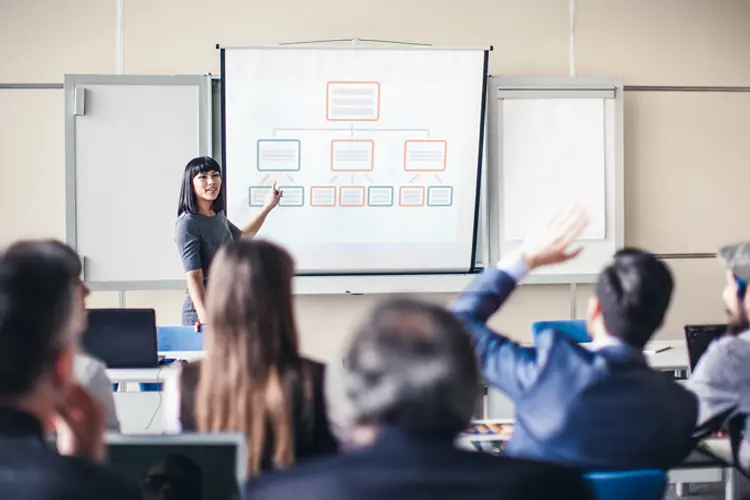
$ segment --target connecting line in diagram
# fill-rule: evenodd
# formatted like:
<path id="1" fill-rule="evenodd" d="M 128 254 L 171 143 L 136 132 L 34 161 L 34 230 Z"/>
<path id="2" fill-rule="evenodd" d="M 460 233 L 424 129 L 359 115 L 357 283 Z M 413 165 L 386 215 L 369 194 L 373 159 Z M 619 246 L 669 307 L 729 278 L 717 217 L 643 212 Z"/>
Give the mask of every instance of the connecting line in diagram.
<path id="1" fill-rule="evenodd" d="M 257 171 L 266 173 L 259 185 L 250 186 L 250 206 L 259 204 L 268 188 L 263 186 L 274 173 L 285 176 L 293 185 L 278 187 L 286 192 L 279 206 L 296 207 L 366 207 L 449 207 L 453 205 L 453 186 L 444 185 L 440 175 L 447 167 L 447 140 L 433 139 L 430 128 L 398 128 L 376 127 L 369 123 L 380 121 L 381 107 L 381 90 L 379 81 L 328 81 L 326 85 L 326 122 L 339 122 L 323 127 L 273 127 L 272 137 L 257 139 Z M 302 137 L 306 133 L 335 133 L 338 137 L 330 140 L 328 168 L 333 175 L 326 185 L 299 186 L 291 176 L 302 169 Z M 376 142 L 370 136 L 393 133 L 406 135 L 402 142 L 403 156 L 387 158 L 385 164 L 402 163 L 401 173 L 411 174 L 409 182 L 379 184 L 370 175 L 375 169 L 375 156 Z M 433 173 L 439 185 L 426 185 L 416 184 L 421 174 Z M 392 152 L 391 139 L 377 139 L 389 143 L 388 149 Z M 360 175 L 367 181 L 358 182 Z M 350 185 L 339 185 L 348 180 Z M 342 177 L 346 173 L 351 175 Z"/>

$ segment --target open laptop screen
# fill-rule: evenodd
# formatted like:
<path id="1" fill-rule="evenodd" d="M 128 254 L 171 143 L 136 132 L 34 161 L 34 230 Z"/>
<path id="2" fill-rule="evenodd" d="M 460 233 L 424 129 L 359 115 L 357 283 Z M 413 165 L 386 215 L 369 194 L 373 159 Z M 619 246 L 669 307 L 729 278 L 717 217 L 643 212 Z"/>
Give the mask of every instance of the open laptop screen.
<path id="1" fill-rule="evenodd" d="M 244 479 L 245 442 L 243 435 L 225 434 L 206 435 L 202 434 L 187 434 L 176 436 L 137 436 L 109 435 L 107 439 L 108 465 L 120 473 L 141 484 L 144 499 L 160 499 L 168 490 L 172 497 L 184 500 L 230 500 L 235 498 Z"/>
<path id="2" fill-rule="evenodd" d="M 155 313 L 153 309 L 89 309 L 87 313 L 88 325 L 82 340 L 84 349 L 88 354 L 101 360 L 110 368 L 135 368 L 154 367 L 158 366 L 157 338 Z"/>
<path id="3" fill-rule="evenodd" d="M 727 332 L 728 325 L 724 324 L 710 324 L 706 325 L 689 325 L 685 326 L 685 335 L 689 359 L 690 370 L 693 371 L 700 358 L 707 349 L 711 342 L 722 335 Z"/>

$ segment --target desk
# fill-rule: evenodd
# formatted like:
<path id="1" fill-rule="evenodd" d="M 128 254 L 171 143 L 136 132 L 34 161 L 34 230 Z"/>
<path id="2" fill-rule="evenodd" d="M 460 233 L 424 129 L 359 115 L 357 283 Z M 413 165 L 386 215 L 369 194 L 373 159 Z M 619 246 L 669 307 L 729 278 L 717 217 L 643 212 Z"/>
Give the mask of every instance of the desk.
<path id="1" fill-rule="evenodd" d="M 108 369 L 107 373 L 113 383 L 127 384 L 125 388 L 126 392 L 117 393 L 116 398 L 122 402 L 118 404 L 118 415 L 121 407 L 128 417 L 121 417 L 121 422 L 130 421 L 130 415 L 135 413 L 134 407 L 144 407 L 140 410 L 150 414 L 154 412 L 153 405 L 159 405 L 158 393 L 145 393 L 129 392 L 131 385 L 141 383 L 161 383 L 173 373 L 173 367 L 168 365 L 152 368 L 122 369 Z M 653 354 L 645 354 L 651 367 L 657 370 L 682 373 L 688 370 L 688 358 L 687 349 L 684 341 L 655 341 L 647 344 L 646 351 L 657 351 L 669 346 L 669 350 Z M 514 408 L 511 402 L 500 392 L 490 388 L 484 399 L 480 415 L 486 418 L 514 418 Z M 181 359 L 192 361 L 202 358 L 204 352 L 198 351 L 187 352 L 160 352 L 159 355 L 166 358 Z M 140 424 L 132 426 L 125 426 L 129 429 L 141 429 Z M 149 430 L 155 427 L 150 426 Z M 135 421 L 140 422 L 140 418 Z"/>
<path id="2" fill-rule="evenodd" d="M 164 381 L 174 367 L 170 365 L 162 365 L 158 367 L 148 368 L 127 368 L 107 369 L 107 374 L 113 383 L 159 383 Z M 160 358 L 175 359 L 190 361 L 200 360 L 203 356 L 203 351 L 166 351 L 158 353 Z"/>
<path id="3" fill-rule="evenodd" d="M 646 358 L 652 368 L 661 371 L 686 371 L 690 365 L 685 341 L 677 340 L 675 341 L 652 341 L 646 347 Z M 170 365 L 166 365 L 153 368 L 107 369 L 107 373 L 114 383 L 154 383 L 164 381 L 164 372 L 170 369 Z M 193 361 L 203 358 L 203 351 L 168 351 L 159 353 L 160 357 Z M 668 347 L 668 350 L 661 352 L 655 352 Z M 586 348 L 590 344 L 580 344 Z M 647 352 L 653 351 L 654 355 Z"/>
<path id="4" fill-rule="evenodd" d="M 653 341 L 646 345 L 646 358 L 650 366 L 655 370 L 664 371 L 685 372 L 689 370 L 689 358 L 686 344 L 684 340 L 676 340 L 672 341 Z M 665 348 L 669 348 L 668 350 L 660 352 L 655 352 Z M 649 351 L 655 353 L 650 355 Z"/>
<path id="5" fill-rule="evenodd" d="M 163 419 L 162 392 L 140 392 L 136 384 L 145 383 L 163 383 L 169 377 L 178 372 L 176 367 L 171 365 L 163 365 L 153 368 L 107 369 L 107 374 L 113 383 L 119 383 L 124 390 L 114 393 L 116 411 L 121 424 L 121 431 L 126 434 L 160 434 L 162 430 Z M 202 352 L 191 352 L 159 352 L 160 357 L 193 361 L 203 356 Z"/>

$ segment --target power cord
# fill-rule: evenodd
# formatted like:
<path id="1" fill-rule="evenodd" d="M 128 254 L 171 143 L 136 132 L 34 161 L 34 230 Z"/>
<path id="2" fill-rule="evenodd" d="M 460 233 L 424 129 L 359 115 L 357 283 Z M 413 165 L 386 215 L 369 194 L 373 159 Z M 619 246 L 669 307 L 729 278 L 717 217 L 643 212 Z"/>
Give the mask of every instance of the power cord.
<path id="1" fill-rule="evenodd" d="M 171 366 L 166 364 L 162 364 L 157 372 L 156 380 L 157 378 L 157 384 L 161 384 L 161 390 L 158 391 L 159 396 L 158 397 L 158 403 L 150 420 L 146 428 L 147 432 L 150 429 L 162 404 L 164 384 L 161 377 L 162 370 L 167 366 Z"/>

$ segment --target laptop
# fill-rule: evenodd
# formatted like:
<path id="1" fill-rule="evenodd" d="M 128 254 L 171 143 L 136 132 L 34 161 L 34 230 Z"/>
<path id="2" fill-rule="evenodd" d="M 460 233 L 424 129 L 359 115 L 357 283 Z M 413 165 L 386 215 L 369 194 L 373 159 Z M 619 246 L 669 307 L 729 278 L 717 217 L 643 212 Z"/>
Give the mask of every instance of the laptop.
<path id="1" fill-rule="evenodd" d="M 699 360 L 708 347 L 713 341 L 727 332 L 728 324 L 709 324 L 705 325 L 686 325 L 684 329 L 691 373 L 694 370 Z"/>
<path id="2" fill-rule="evenodd" d="M 159 366 L 155 310 L 151 309 L 87 309 L 88 326 L 82 337 L 83 348 L 89 354 L 105 363 L 108 368 L 151 368 Z"/>
<path id="3" fill-rule="evenodd" d="M 121 474 L 140 484 L 144 499 L 159 499 L 168 490 L 174 497 L 184 500 L 231 500 L 235 498 L 245 480 L 246 439 L 242 434 L 208 434 L 156 435 L 132 435 L 108 434 L 106 438 L 108 466 Z"/>

